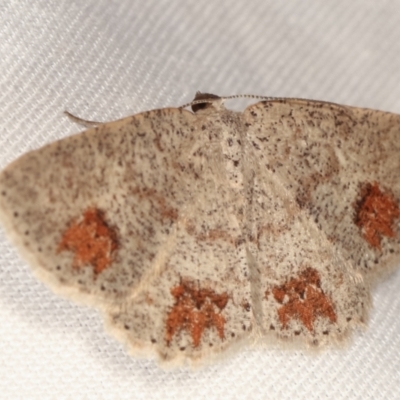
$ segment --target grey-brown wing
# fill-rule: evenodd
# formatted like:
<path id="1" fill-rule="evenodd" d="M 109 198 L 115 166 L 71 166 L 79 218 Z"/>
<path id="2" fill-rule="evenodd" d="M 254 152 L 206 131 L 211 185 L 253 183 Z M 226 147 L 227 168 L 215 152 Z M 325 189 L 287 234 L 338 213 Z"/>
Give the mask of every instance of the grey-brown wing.
<path id="1" fill-rule="evenodd" d="M 256 154 L 262 169 L 272 172 L 283 184 L 289 193 L 293 194 L 299 207 L 309 213 L 322 234 L 336 247 L 338 252 L 353 264 L 364 276 L 372 278 L 399 264 L 400 257 L 400 116 L 378 111 L 341 106 L 329 103 L 286 99 L 287 100 L 260 102 L 247 108 L 243 117 L 248 129 L 249 144 Z"/>
<path id="2" fill-rule="evenodd" d="M 0 175 L 0 220 L 9 235 L 37 274 L 57 291 L 68 292 L 100 307 L 105 314 L 113 331 L 137 353 L 153 354 L 168 360 L 194 360 L 223 351 L 247 337 L 252 328 L 249 284 L 246 255 L 241 229 L 234 214 L 229 211 L 233 197 L 224 181 L 224 168 L 220 160 L 195 131 L 201 127 L 201 117 L 175 108 L 144 113 L 100 126 L 26 154 L 10 165 Z"/>
<path id="3" fill-rule="evenodd" d="M 193 171 L 179 169 L 179 163 L 186 146 L 190 148 L 192 141 L 191 128 L 195 117 L 190 112 L 174 109 L 166 109 L 144 113 L 102 125 L 27 153 L 5 168 L 0 175 L 0 221 L 10 237 L 37 274 L 56 290 L 66 291 L 98 302 L 113 303 L 139 286 L 154 267 L 175 223 L 179 219 L 183 204 L 191 201 L 191 193 L 182 189 L 193 180 Z"/>
<path id="4" fill-rule="evenodd" d="M 252 177 L 249 206 L 246 217 L 249 241 L 248 247 L 251 271 L 253 309 L 264 340 L 266 343 L 294 344 L 298 347 L 323 347 L 345 341 L 354 329 L 365 324 L 370 306 L 369 288 L 362 279 L 360 275 L 318 228 L 309 213 L 298 205 L 295 197 L 278 175 L 265 167 L 261 153 L 249 143 L 246 167 L 250 171 L 246 174 Z"/>

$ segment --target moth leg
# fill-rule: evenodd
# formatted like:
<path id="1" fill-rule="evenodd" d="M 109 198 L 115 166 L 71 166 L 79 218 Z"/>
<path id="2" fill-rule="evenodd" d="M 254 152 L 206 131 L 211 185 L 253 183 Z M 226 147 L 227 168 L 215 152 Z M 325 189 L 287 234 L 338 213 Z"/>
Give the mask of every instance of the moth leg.
<path id="1" fill-rule="evenodd" d="M 90 128 L 95 127 L 102 124 L 102 122 L 85 120 L 76 116 L 75 116 L 67 111 L 64 111 L 64 114 L 72 121 L 76 123 L 85 127 Z"/>

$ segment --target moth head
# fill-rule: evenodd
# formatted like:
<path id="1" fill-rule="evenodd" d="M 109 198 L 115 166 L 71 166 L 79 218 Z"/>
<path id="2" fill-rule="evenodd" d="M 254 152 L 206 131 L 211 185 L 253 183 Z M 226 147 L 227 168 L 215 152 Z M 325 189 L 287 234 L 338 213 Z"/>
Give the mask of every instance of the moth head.
<path id="1" fill-rule="evenodd" d="M 198 91 L 195 96 L 193 100 L 194 104 L 191 105 L 191 108 L 194 113 L 196 113 L 201 110 L 203 110 L 215 107 L 215 100 L 219 99 L 223 99 L 221 97 L 213 94 L 206 93 L 202 93 Z M 217 102 L 220 103 L 220 101 Z"/>

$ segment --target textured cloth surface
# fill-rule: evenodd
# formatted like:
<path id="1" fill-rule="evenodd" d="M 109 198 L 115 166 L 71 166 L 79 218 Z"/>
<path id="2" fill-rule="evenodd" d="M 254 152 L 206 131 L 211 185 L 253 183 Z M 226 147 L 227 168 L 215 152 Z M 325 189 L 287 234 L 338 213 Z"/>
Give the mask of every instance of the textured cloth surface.
<path id="1" fill-rule="evenodd" d="M 178 0 L 119 1 L 101 0 L 21 1 L 11 0 L 0 4 L 0 169 L 26 151 L 81 130 L 61 114 L 65 109 L 86 119 L 108 121 L 148 109 L 180 105 L 191 100 L 197 90 L 224 95 L 246 93 L 284 97 L 304 97 L 400 113 L 400 2 L 392 0 L 338 0 L 236 1 Z M 373 291 L 374 306 L 367 331 L 354 333 L 352 342 L 347 348 L 311 355 L 290 351 L 244 349 L 235 356 L 197 371 L 182 369 L 164 372 L 153 361 L 131 358 L 122 346 L 105 333 L 98 312 L 57 297 L 36 279 L 0 231 L 0 398 L 24 399 L 71 398 L 166 399 L 181 398 L 200 399 L 235 398 L 268 399 L 400 399 L 400 272 L 394 273 Z M 241 102 L 226 105 L 242 108 Z"/>

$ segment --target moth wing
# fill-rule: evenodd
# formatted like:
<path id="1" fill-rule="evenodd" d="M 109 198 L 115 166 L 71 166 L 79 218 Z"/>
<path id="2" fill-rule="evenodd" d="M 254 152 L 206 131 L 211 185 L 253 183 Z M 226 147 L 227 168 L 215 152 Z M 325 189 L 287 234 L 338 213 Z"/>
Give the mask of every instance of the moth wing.
<path id="1" fill-rule="evenodd" d="M 113 331 L 137 353 L 154 354 L 165 360 L 198 360 L 204 355 L 218 353 L 245 339 L 251 330 L 250 286 L 242 231 L 234 214 L 234 197 L 224 179 L 222 159 L 210 157 L 212 149 L 193 132 L 201 128 L 202 118 L 177 108 L 149 112 L 100 126 L 26 154 L 5 169 L 0 176 L 0 219 L 12 239 L 37 274 L 57 291 L 66 292 L 102 307 Z"/>
<path id="2" fill-rule="evenodd" d="M 252 161 L 253 181 L 252 200 L 248 215 L 249 249 L 251 255 L 252 275 L 252 302 L 256 321 L 265 342 L 282 345 L 289 344 L 299 347 L 321 347 L 343 342 L 355 328 L 364 325 L 370 305 L 369 291 L 362 279 L 352 267 L 319 230 L 314 222 L 306 212 L 300 208 L 294 198 L 276 174 L 266 169 L 259 160 L 261 156 L 257 150 L 250 150 L 248 159 Z"/>
<path id="3" fill-rule="evenodd" d="M 235 215 L 229 208 L 233 198 L 227 192 L 227 188 L 213 185 L 214 175 L 203 170 L 203 179 L 195 183 L 196 189 L 192 186 L 194 196 L 193 203 L 187 206 L 184 219 L 178 222 L 174 230 L 173 243 L 166 244 L 164 260 L 158 273 L 118 308 L 110 308 L 106 314 L 107 325 L 112 333 L 125 343 L 134 355 L 156 356 L 160 361 L 172 364 L 188 363 L 194 365 L 208 361 L 239 346 L 250 338 L 253 327 L 251 300 L 251 290 L 246 248 L 242 232 Z M 207 175 L 210 179 L 205 187 Z"/>
<path id="4" fill-rule="evenodd" d="M 22 156 L 3 170 L 0 175 L 0 220 L 7 233 L 38 276 L 55 289 L 97 303 L 117 303 L 129 293 L 134 292 L 158 266 L 172 229 L 179 218 L 180 207 L 191 199 L 191 194 L 183 190 L 193 176 L 179 168 L 179 161 L 192 144 L 191 128 L 195 118 L 190 112 L 177 109 L 167 109 L 143 113 L 138 115 L 102 125 L 56 142 Z"/>
<path id="5" fill-rule="evenodd" d="M 400 258 L 400 116 L 385 112 L 342 106 L 330 103 L 291 99 L 261 102 L 246 108 L 243 119 L 248 126 L 249 142 L 256 153 L 262 169 L 271 172 L 281 181 L 288 192 L 293 192 L 298 206 L 310 215 L 320 231 L 335 247 L 337 252 L 356 268 L 368 279 L 372 279 L 398 265 Z"/>

